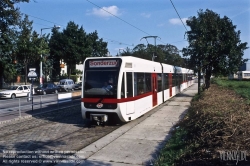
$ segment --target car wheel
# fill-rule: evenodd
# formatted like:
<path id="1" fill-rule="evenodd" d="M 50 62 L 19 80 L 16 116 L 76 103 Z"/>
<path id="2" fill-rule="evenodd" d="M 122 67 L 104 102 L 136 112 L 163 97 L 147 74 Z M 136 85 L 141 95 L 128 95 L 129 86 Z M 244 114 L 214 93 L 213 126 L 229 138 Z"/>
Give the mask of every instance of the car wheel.
<path id="1" fill-rule="evenodd" d="M 15 93 L 14 95 L 13 93 L 11 96 L 12 99 L 15 99 L 16 97 Z"/>
<path id="2" fill-rule="evenodd" d="M 55 94 L 58 94 L 58 90 L 55 90 Z"/>
<path id="3" fill-rule="evenodd" d="M 43 91 L 43 95 L 46 95 L 46 91 Z"/>

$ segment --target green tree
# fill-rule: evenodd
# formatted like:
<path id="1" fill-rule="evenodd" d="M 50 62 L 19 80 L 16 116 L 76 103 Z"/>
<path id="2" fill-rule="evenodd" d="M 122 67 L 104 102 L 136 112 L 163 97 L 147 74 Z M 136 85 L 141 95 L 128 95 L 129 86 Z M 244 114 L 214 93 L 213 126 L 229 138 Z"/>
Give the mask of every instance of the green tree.
<path id="1" fill-rule="evenodd" d="M 99 39 L 97 31 L 94 32 L 87 35 L 87 41 L 86 45 L 87 44 L 89 49 L 87 49 L 87 53 L 93 57 L 102 57 L 106 56 L 108 51 L 107 46 L 107 42 L 104 42 L 103 39 Z"/>
<path id="2" fill-rule="evenodd" d="M 154 60 L 154 61 L 162 63 L 165 63 L 176 66 L 180 66 L 184 67 L 185 66 L 184 59 L 179 55 L 180 51 L 178 50 L 176 46 L 168 44 L 166 45 L 158 45 L 155 47 L 154 45 L 148 44 L 147 46 L 143 44 L 139 44 L 133 48 L 132 51 L 128 48 L 122 51 L 121 56 L 132 56 L 140 58 L 150 60 L 151 62 L 153 54 L 155 54 L 155 56 L 157 56 Z"/>
<path id="3" fill-rule="evenodd" d="M 161 57 L 161 61 L 160 62 L 169 64 L 171 65 L 184 67 L 184 61 L 182 57 L 181 59 L 180 52 L 176 46 L 169 44 L 165 44 L 167 45 L 159 45 L 157 46 L 159 51 L 161 52 L 157 54 L 162 56 L 159 57 Z"/>
<path id="4" fill-rule="evenodd" d="M 19 9 L 14 6 L 15 4 L 23 2 L 29 2 L 29 0 L 2 0 L 0 3 L 0 88 L 2 88 L 3 79 L 4 75 L 4 70 L 11 66 L 6 65 L 12 63 L 13 59 L 13 50 L 15 49 L 15 45 L 13 40 L 12 40 L 16 34 L 16 29 L 15 29 L 18 24 L 21 15 Z M 9 75 L 5 71 L 5 75 Z"/>
<path id="5" fill-rule="evenodd" d="M 92 33 L 88 34 L 85 32 L 82 26 L 79 29 L 79 26 L 74 23 L 75 22 L 70 21 L 65 29 L 61 32 L 53 33 L 50 42 L 49 46 L 50 48 L 51 57 L 54 58 L 54 64 L 59 64 L 61 59 L 62 60 L 67 64 L 67 68 L 68 78 L 70 78 L 71 72 L 75 69 L 75 65 L 78 64 L 83 63 L 86 57 L 95 56 L 106 56 L 107 52 L 107 43 L 102 41 L 104 40 L 98 38 L 98 35 L 96 31 Z M 60 70 L 56 71 L 57 72 Z"/>
<path id="6" fill-rule="evenodd" d="M 24 19 L 21 21 L 19 29 L 21 29 L 20 30 L 17 41 L 17 45 L 16 58 L 19 64 L 23 64 L 25 73 L 25 85 L 27 82 L 27 69 L 28 65 L 33 63 L 38 60 L 40 60 L 40 54 L 43 53 L 47 52 L 49 51 L 44 48 L 47 48 L 46 43 L 45 41 L 40 39 L 38 33 L 34 31 L 32 31 L 32 24 L 33 22 L 29 20 L 27 15 L 25 15 Z"/>
<path id="7" fill-rule="evenodd" d="M 59 79 L 61 69 L 60 66 L 60 62 L 62 54 L 61 51 L 61 47 L 62 47 L 60 43 L 61 39 L 61 35 L 63 35 L 57 30 L 59 29 L 56 28 L 52 29 L 52 33 L 51 37 L 49 41 L 50 55 L 48 58 L 48 59 L 51 63 L 52 66 L 51 77 L 53 81 L 59 81 L 56 79 Z"/>
<path id="8" fill-rule="evenodd" d="M 59 37 L 60 43 L 60 50 L 59 54 L 61 58 L 67 64 L 67 68 L 68 78 L 70 78 L 71 72 L 73 70 L 74 70 L 76 64 L 78 64 L 84 60 L 86 55 L 85 56 L 86 50 L 86 44 L 85 46 L 86 40 L 86 33 L 82 27 L 78 28 L 80 27 L 74 23 L 75 22 L 70 21 L 67 26 L 63 31 Z"/>
<path id="9" fill-rule="evenodd" d="M 187 37 L 189 44 L 189 46 L 183 49 L 183 55 L 189 58 L 190 63 L 194 66 L 195 70 L 199 72 L 203 72 L 205 75 L 205 88 L 209 89 L 210 83 L 210 79 L 211 75 L 224 75 L 235 72 L 239 69 L 239 67 L 247 60 L 242 58 L 244 54 L 244 50 L 247 49 L 247 43 L 241 43 L 240 36 L 240 31 L 236 31 L 236 27 L 229 18 L 225 16 L 222 18 L 216 13 L 212 11 L 207 9 L 206 11 L 200 10 L 197 17 L 194 16 L 189 18 L 186 22 L 191 30 L 187 32 Z"/>

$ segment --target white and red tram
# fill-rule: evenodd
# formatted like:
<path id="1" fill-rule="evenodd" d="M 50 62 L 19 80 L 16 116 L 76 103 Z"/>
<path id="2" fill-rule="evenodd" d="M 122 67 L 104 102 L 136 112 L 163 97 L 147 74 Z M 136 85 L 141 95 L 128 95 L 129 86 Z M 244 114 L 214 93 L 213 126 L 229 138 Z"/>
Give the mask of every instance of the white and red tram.
<path id="1" fill-rule="evenodd" d="M 193 71 L 188 69 L 173 66 L 134 57 L 127 56 L 125 57 L 97 57 L 87 58 L 84 63 L 84 67 L 82 81 L 82 92 L 81 107 L 82 117 L 85 118 L 97 121 L 97 123 L 104 122 L 117 118 L 124 122 L 127 122 L 135 119 L 141 116 L 155 107 L 161 104 L 194 83 L 193 78 L 192 80 Z"/>

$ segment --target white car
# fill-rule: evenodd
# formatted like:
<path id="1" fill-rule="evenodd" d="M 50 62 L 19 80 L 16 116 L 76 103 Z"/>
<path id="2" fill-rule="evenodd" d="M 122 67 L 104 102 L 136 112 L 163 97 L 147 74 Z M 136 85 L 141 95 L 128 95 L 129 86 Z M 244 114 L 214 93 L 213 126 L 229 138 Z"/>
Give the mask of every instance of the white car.
<path id="1" fill-rule="evenodd" d="M 15 99 L 13 98 L 19 97 L 28 96 L 30 92 L 30 86 L 28 85 L 20 85 L 16 86 L 10 86 L 7 90 L 1 91 L 0 92 L 0 98 L 10 98 Z"/>

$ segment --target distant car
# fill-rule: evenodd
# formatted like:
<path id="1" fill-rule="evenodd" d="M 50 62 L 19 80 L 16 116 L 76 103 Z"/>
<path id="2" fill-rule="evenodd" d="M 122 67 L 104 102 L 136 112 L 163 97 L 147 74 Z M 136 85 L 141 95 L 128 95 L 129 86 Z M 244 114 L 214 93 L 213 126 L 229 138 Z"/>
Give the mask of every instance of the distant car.
<path id="1" fill-rule="evenodd" d="M 42 94 L 44 95 L 50 93 L 55 93 L 57 94 L 59 90 L 59 87 L 53 83 L 46 83 L 42 84 L 36 88 L 35 89 L 35 93 L 38 94 Z"/>
<path id="2" fill-rule="evenodd" d="M 75 84 L 75 88 L 73 88 L 77 90 L 82 89 L 82 82 L 77 83 Z"/>
<path id="3" fill-rule="evenodd" d="M 11 98 L 13 99 L 17 97 L 21 97 L 28 96 L 30 92 L 30 86 L 28 85 L 18 85 L 16 86 L 11 86 L 6 90 L 0 92 L 0 98 Z"/>

